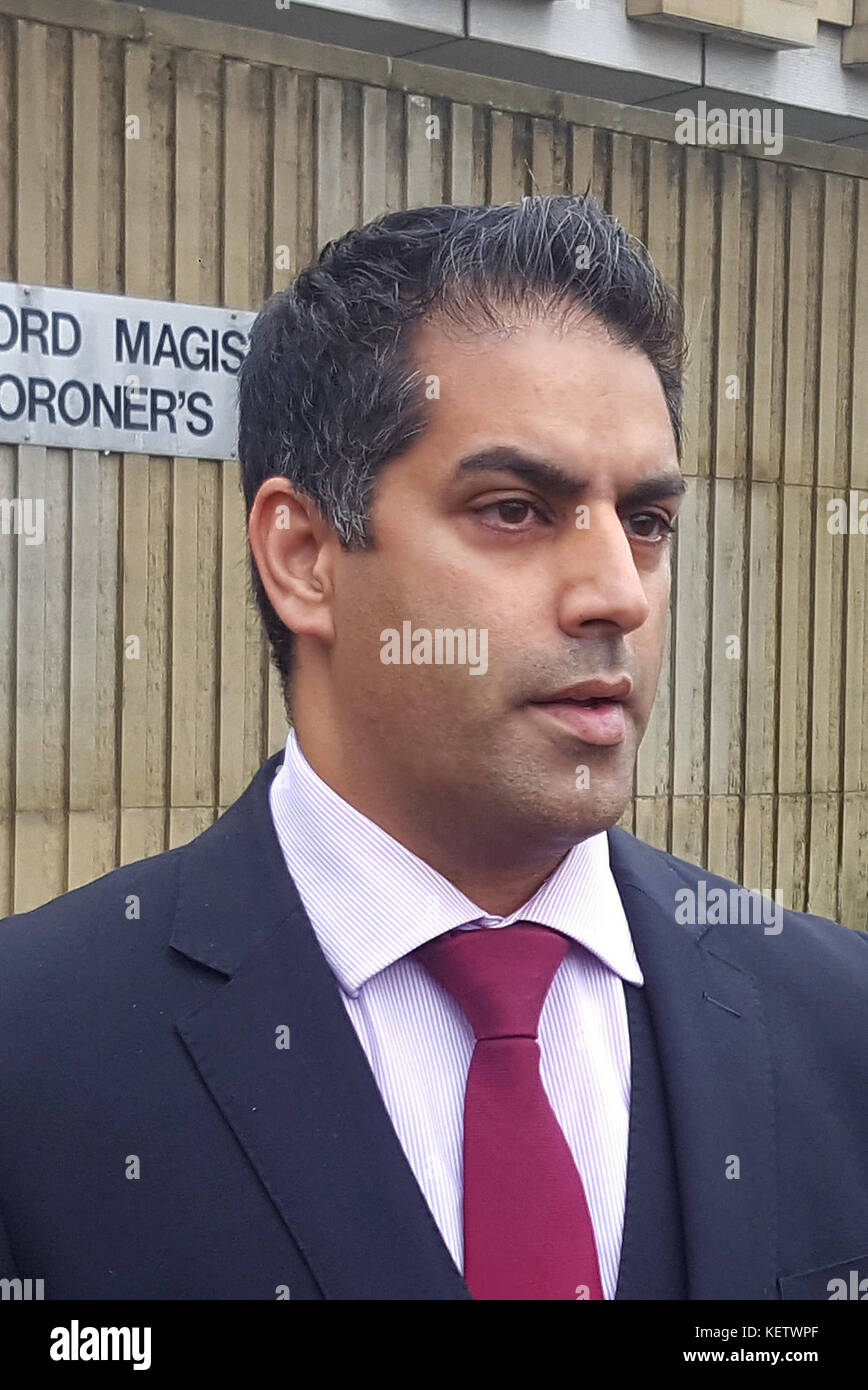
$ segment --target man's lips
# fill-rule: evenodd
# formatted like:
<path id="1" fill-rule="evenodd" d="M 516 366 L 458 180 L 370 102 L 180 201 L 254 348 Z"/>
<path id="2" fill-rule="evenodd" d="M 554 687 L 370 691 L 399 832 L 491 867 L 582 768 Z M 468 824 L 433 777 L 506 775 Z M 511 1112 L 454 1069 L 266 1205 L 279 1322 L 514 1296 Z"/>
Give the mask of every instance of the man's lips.
<path id="1" fill-rule="evenodd" d="M 544 718 L 556 721 L 584 742 L 600 746 L 610 746 L 623 742 L 626 735 L 626 727 L 624 706 L 632 690 L 632 683 L 627 676 L 615 681 L 597 680 L 580 683 L 545 699 L 528 702 L 530 707 L 539 710 Z"/>
<path id="2" fill-rule="evenodd" d="M 627 701 L 632 693 L 633 685 L 630 676 L 625 675 L 613 678 L 595 678 L 580 682 L 551 693 L 537 697 L 534 703 L 541 703 L 571 701 L 581 703 L 593 700 L 603 700 L 621 702 Z"/>

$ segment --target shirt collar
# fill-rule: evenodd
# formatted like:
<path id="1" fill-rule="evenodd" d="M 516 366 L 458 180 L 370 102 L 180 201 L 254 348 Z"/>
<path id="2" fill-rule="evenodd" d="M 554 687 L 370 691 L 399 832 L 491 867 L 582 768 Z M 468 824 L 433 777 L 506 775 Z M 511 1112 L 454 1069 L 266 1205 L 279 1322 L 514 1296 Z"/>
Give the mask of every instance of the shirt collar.
<path id="1" fill-rule="evenodd" d="M 271 813 L 280 847 L 324 954 L 343 991 L 355 997 L 369 978 L 432 938 L 465 924 L 497 928 L 528 919 L 562 932 L 589 951 L 626 982 L 641 985 L 644 981 L 634 950 L 626 915 L 610 867 L 607 835 L 602 831 L 575 845 L 534 895 L 514 913 L 504 917 L 491 917 L 439 873 L 343 799 L 316 774 L 302 753 L 294 730 L 289 730 L 284 757 L 270 788 Z"/>

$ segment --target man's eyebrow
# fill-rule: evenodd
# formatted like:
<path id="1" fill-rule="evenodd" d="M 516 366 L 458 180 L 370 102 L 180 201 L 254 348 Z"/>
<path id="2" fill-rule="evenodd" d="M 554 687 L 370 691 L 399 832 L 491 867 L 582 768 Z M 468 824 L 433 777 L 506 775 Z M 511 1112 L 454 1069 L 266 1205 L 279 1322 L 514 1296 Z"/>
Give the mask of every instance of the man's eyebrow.
<path id="1" fill-rule="evenodd" d="M 687 491 L 687 482 L 681 472 L 668 470 L 640 480 L 625 493 L 621 500 L 621 505 L 635 505 L 660 500 L 667 497 L 684 495 Z"/>
<path id="2" fill-rule="evenodd" d="M 509 472 L 557 496 L 569 499 L 587 489 L 588 482 L 568 473 L 553 461 L 528 455 L 513 447 L 502 445 L 465 455 L 456 466 L 456 477 L 475 472 L 496 471 Z M 687 491 L 687 483 L 680 470 L 668 470 L 643 478 L 629 488 L 620 500 L 620 505 L 634 505 L 682 495 Z"/>

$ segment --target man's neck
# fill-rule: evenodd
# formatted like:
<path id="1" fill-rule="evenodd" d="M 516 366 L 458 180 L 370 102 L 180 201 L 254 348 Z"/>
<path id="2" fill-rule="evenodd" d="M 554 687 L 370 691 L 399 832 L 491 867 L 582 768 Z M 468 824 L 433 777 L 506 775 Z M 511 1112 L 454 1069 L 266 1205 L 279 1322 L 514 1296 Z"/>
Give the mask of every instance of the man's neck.
<path id="1" fill-rule="evenodd" d="M 357 787 L 346 759 L 340 762 L 343 775 L 339 777 L 305 737 L 303 742 L 296 727 L 295 736 L 303 757 L 317 777 L 341 798 L 415 856 L 426 863 L 489 916 L 505 917 L 516 911 L 534 895 L 559 866 L 573 845 L 532 847 L 524 830 L 511 835 L 505 827 L 481 824 L 478 817 L 472 828 L 464 828 L 454 816 L 447 824 L 439 815 L 434 826 L 408 808 L 403 814 L 391 803 L 381 778 L 359 777 Z"/>

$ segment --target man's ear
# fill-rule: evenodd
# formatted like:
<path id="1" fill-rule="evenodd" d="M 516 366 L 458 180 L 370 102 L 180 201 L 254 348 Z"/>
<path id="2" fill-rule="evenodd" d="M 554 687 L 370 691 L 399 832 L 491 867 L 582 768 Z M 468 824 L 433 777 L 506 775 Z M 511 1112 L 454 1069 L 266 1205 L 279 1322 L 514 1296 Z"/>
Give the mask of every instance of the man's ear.
<path id="1" fill-rule="evenodd" d="M 276 614 L 293 634 L 312 636 L 330 644 L 334 638 L 332 603 L 333 595 L 333 552 L 337 539 L 312 499 L 298 492 L 287 479 L 275 475 L 262 483 L 255 496 L 248 519 L 248 533 L 252 554 L 266 594 Z"/>

